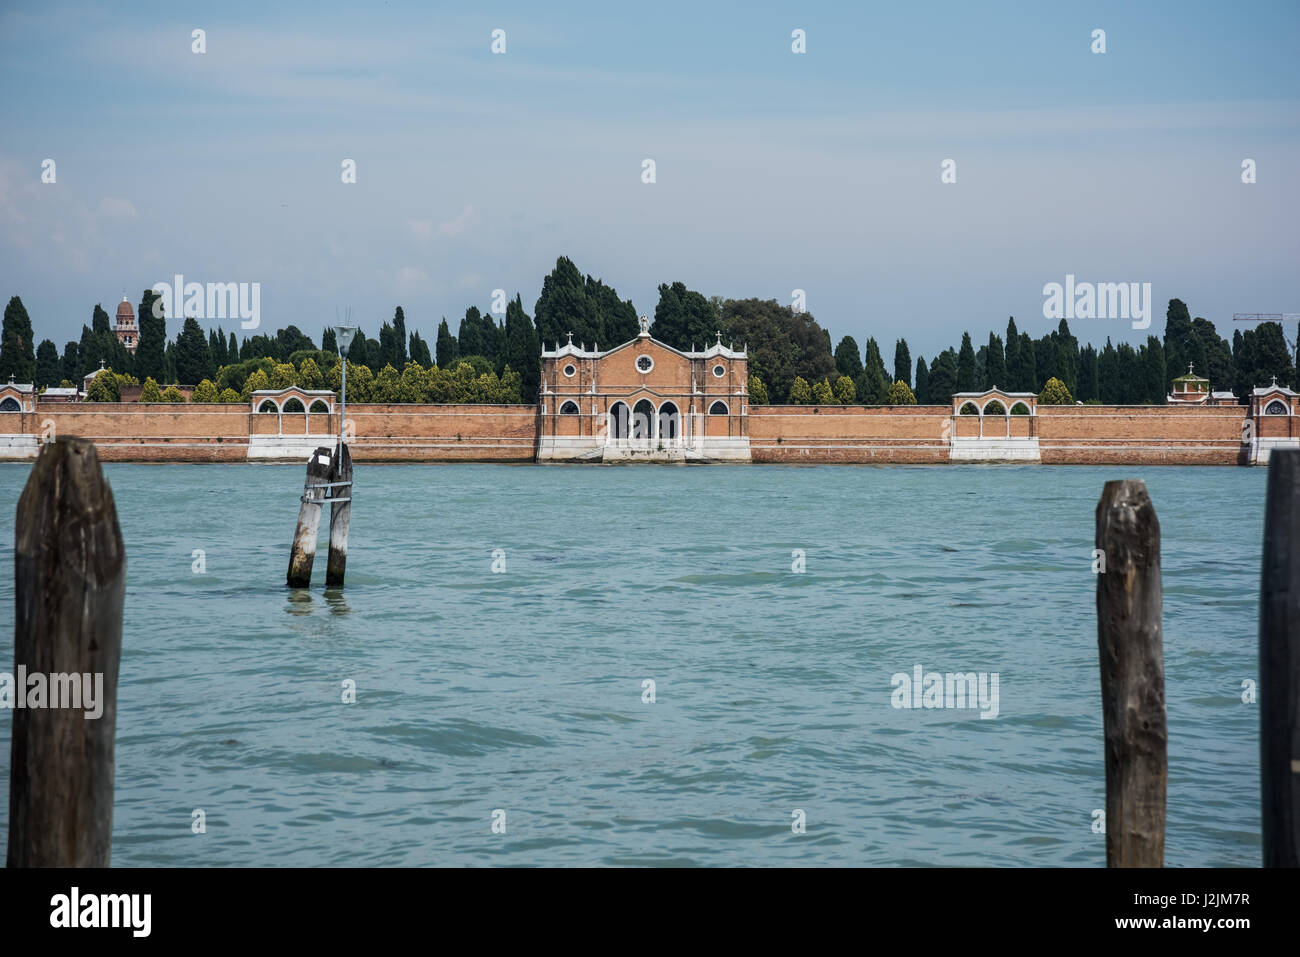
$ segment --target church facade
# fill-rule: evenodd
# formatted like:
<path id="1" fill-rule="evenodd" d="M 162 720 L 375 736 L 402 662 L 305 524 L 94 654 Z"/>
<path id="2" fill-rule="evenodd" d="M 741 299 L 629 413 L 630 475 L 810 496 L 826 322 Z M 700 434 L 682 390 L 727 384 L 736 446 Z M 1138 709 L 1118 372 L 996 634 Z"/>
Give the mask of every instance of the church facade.
<path id="1" fill-rule="evenodd" d="M 748 364 L 746 352 L 722 344 L 720 334 L 715 345 L 701 351 L 681 351 L 651 337 L 648 318 L 641 317 L 638 337 L 606 351 L 570 342 L 542 352 L 537 461 L 571 461 L 750 462 L 748 429 Z"/>

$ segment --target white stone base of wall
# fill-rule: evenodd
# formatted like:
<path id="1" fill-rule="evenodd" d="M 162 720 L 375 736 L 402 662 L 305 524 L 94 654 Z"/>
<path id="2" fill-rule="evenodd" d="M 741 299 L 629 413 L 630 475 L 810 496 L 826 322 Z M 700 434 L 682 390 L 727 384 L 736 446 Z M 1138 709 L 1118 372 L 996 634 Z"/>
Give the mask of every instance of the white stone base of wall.
<path id="1" fill-rule="evenodd" d="M 260 461 L 278 461 L 305 462 L 318 447 L 334 448 L 338 440 L 338 436 L 328 435 L 289 436 L 273 435 L 250 435 L 248 446 L 248 459 Z"/>
<path id="2" fill-rule="evenodd" d="M 1275 448 L 1300 448 L 1300 438 L 1257 438 L 1251 445 L 1251 450 L 1249 460 L 1251 465 L 1267 466 L 1271 450 Z"/>
<path id="3" fill-rule="evenodd" d="M 661 448 L 656 444 L 636 442 L 622 442 L 606 444 L 590 437 L 569 437 L 549 436 L 541 438 L 537 456 L 538 462 L 603 462 L 607 463 L 736 462 L 747 463 L 751 461 L 749 441 L 747 437 L 711 437 L 697 440 L 689 446 L 666 444 Z"/>
<path id="4" fill-rule="evenodd" d="M 37 458 L 40 448 L 38 436 L 34 435 L 14 434 L 0 434 L 0 461 L 28 461 Z"/>
<path id="5" fill-rule="evenodd" d="M 1038 438 L 1021 438 L 991 437 L 979 438 L 953 437 L 950 446 L 950 462 L 1041 462 Z"/>

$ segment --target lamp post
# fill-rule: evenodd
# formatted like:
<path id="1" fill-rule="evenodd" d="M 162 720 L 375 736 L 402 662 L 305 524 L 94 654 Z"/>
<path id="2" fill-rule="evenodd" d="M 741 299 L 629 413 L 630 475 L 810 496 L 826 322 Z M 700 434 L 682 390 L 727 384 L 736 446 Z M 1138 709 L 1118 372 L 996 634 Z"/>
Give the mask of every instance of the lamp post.
<path id="1" fill-rule="evenodd" d="M 357 326 L 340 325 L 335 327 L 337 347 L 342 361 L 341 384 L 341 403 L 339 441 L 342 447 L 344 440 L 344 427 L 346 408 L 346 367 L 347 355 L 352 341 L 357 331 Z"/>

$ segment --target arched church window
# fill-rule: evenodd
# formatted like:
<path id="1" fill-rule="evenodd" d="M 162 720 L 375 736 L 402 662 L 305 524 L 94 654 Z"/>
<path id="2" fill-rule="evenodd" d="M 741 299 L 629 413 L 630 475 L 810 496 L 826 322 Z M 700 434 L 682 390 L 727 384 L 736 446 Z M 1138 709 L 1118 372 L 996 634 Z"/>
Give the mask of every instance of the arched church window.
<path id="1" fill-rule="evenodd" d="M 729 410 L 725 402 L 719 400 L 714 402 L 713 402 L 709 409 L 709 415 L 729 415 Z"/>
<path id="2" fill-rule="evenodd" d="M 0 401 L 0 412 L 17 412 L 21 411 L 20 403 L 11 396 L 9 396 Z"/>
<path id="3" fill-rule="evenodd" d="M 1279 400 L 1274 399 L 1266 406 L 1264 414 L 1269 415 L 1284 415 L 1288 414 L 1287 406 Z"/>
<path id="4" fill-rule="evenodd" d="M 575 415 L 579 414 L 579 406 L 573 401 L 569 400 L 564 402 L 559 409 L 559 413 L 563 415 Z"/>

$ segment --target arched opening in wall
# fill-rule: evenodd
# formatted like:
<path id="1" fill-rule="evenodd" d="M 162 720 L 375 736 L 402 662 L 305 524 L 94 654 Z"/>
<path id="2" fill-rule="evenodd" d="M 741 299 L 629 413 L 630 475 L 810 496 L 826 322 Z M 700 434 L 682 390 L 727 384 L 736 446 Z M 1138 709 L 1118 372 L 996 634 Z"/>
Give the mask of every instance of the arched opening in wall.
<path id="1" fill-rule="evenodd" d="M 1264 411 L 1264 415 L 1284 415 L 1288 414 L 1288 407 L 1282 402 L 1276 399 L 1268 403 Z"/>
<path id="2" fill-rule="evenodd" d="M 1022 416 L 1031 414 L 1027 405 L 1022 401 L 1013 404 L 1010 410 L 1010 415 L 1018 415 Z"/>
<path id="3" fill-rule="evenodd" d="M 273 400 L 265 399 L 259 406 L 257 410 L 260 413 L 270 413 L 272 414 L 280 412 L 279 408 Z"/>
<path id="4" fill-rule="evenodd" d="M 321 399 L 313 400 L 308 412 L 315 413 L 329 413 L 329 406 Z"/>
<path id="5" fill-rule="evenodd" d="M 621 401 L 615 403 L 610 409 L 608 416 L 608 438 L 614 440 L 623 440 L 628 438 L 630 434 L 630 411 L 627 405 Z"/>
<path id="6" fill-rule="evenodd" d="M 285 413 L 301 413 L 305 411 L 303 404 L 298 398 L 292 397 L 285 402 L 282 411 Z"/>
<path id="7" fill-rule="evenodd" d="M 709 408 L 708 415 L 729 415 L 729 409 L 725 402 L 718 400 L 713 402 Z"/>
<path id="8" fill-rule="evenodd" d="M 973 402 L 965 402 L 960 408 L 958 412 L 959 415 L 979 415 L 979 411 Z"/>
<path id="9" fill-rule="evenodd" d="M 579 407 L 573 400 L 567 400 L 561 406 L 558 412 L 562 415 L 575 415 L 579 414 Z"/>
<path id="10" fill-rule="evenodd" d="M 984 406 L 982 415 L 990 416 L 994 415 L 1001 416 L 1006 415 L 1005 408 L 1000 401 L 995 399 L 990 401 Z"/>
<path id="11" fill-rule="evenodd" d="M 675 403 L 668 401 L 660 406 L 658 414 L 658 433 L 661 441 L 675 442 L 679 439 L 680 423 L 680 413 Z"/>
<path id="12" fill-rule="evenodd" d="M 647 399 L 642 399 L 635 404 L 632 411 L 632 429 L 631 436 L 633 440 L 647 442 L 652 438 L 652 434 L 655 411 L 653 404 Z"/>
<path id="13" fill-rule="evenodd" d="M 21 411 L 20 403 L 11 396 L 9 396 L 0 401 L 0 412 L 17 412 Z"/>

